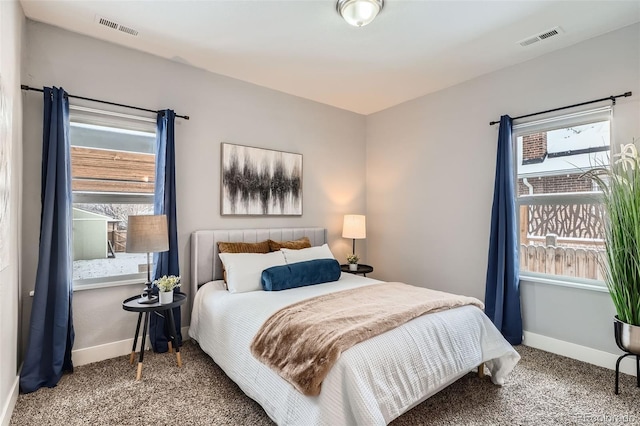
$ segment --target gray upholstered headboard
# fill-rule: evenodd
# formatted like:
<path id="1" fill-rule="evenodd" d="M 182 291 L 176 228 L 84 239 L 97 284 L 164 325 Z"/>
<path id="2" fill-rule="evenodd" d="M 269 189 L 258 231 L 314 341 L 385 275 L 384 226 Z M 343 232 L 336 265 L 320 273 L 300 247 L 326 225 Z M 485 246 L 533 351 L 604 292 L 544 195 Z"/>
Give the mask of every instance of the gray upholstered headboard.
<path id="1" fill-rule="evenodd" d="M 326 243 L 326 228 L 310 227 L 308 228 L 277 228 L 255 229 L 215 230 L 208 230 L 196 231 L 191 234 L 191 292 L 192 298 L 201 284 L 214 280 L 218 280 L 223 278 L 222 266 L 217 245 L 218 241 L 231 242 L 258 242 L 270 239 L 277 241 L 285 241 L 298 239 L 307 236 L 310 240 L 312 246 L 319 246 Z"/>

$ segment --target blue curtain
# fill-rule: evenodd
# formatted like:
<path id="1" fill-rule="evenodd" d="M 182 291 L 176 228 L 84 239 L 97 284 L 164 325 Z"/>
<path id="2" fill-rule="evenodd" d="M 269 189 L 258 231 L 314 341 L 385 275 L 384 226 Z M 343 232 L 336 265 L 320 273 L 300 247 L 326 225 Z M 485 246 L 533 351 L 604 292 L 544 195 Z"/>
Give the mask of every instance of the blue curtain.
<path id="1" fill-rule="evenodd" d="M 485 312 L 507 340 L 513 345 L 521 344 L 522 339 L 522 325 L 519 286 L 518 230 L 514 193 L 514 179 L 512 133 L 512 119 L 507 115 L 503 115 L 500 122 L 492 215 L 485 298 Z"/>
<path id="2" fill-rule="evenodd" d="M 26 393 L 35 391 L 41 387 L 55 387 L 64 371 L 73 371 L 71 355 L 74 339 L 72 315 L 72 205 L 68 100 L 63 89 L 44 87 L 44 113 L 41 188 L 41 216 L 39 257 L 31 315 L 27 350 L 20 378 L 20 391 Z"/>
<path id="3" fill-rule="evenodd" d="M 156 172 L 154 206 L 154 215 L 163 214 L 167 216 L 169 237 L 169 251 L 154 254 L 154 279 L 167 275 L 180 276 L 179 265 L 176 208 L 175 152 L 175 137 L 174 133 L 175 121 L 175 112 L 171 110 L 159 111 L 157 118 L 156 161 Z M 157 352 L 164 352 L 168 350 L 165 321 L 164 316 L 153 314 L 150 319 L 150 330 L 149 335 L 153 349 Z M 178 307 L 173 309 L 178 345 L 182 345 L 181 326 L 181 311 Z"/>

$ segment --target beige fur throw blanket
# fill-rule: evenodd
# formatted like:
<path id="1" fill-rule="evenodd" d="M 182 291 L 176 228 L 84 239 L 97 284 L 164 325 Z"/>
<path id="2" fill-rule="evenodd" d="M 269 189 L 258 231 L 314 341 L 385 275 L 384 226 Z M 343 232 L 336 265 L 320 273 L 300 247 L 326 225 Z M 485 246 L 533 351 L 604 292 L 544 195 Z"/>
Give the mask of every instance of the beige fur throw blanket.
<path id="1" fill-rule="evenodd" d="M 365 286 L 319 296 L 296 303 L 283 308 L 271 316 L 260 328 L 251 345 L 251 351 L 256 358 L 275 370 L 303 394 L 310 396 L 319 396 L 322 382 L 342 352 L 356 344 L 394 328 L 422 315 L 465 305 L 474 305 L 482 309 L 484 305 L 478 299 L 446 293 L 396 282 Z"/>

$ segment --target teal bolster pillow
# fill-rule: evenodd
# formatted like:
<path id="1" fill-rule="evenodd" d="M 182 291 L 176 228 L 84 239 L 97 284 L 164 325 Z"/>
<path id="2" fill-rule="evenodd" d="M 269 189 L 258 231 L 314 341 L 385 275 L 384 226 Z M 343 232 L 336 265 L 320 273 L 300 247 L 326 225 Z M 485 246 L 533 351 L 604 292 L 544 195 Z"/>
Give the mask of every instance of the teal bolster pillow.
<path id="1" fill-rule="evenodd" d="M 268 291 L 277 291 L 322 283 L 336 281 L 340 278 L 341 272 L 339 263 L 334 259 L 318 259 L 314 260 L 299 262 L 281 266 L 276 266 L 263 270 L 261 277 L 261 282 L 263 290 Z"/>

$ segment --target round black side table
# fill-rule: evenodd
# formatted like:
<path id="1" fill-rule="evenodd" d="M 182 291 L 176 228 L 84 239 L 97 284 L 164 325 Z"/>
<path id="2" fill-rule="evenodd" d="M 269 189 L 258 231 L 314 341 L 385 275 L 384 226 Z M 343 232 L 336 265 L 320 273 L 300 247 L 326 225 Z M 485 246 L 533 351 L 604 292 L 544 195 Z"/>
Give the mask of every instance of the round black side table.
<path id="1" fill-rule="evenodd" d="M 144 322 L 142 340 L 142 344 L 139 356 L 139 360 L 137 369 L 136 380 L 140 380 L 142 376 L 142 372 L 144 352 L 149 321 L 149 314 L 152 312 L 164 312 L 165 322 L 169 327 L 168 331 L 170 335 L 168 344 L 170 354 L 172 351 L 172 342 L 175 349 L 178 368 L 182 366 L 181 356 L 177 342 L 175 324 L 173 313 L 172 309 L 185 303 L 186 299 L 186 294 L 179 292 L 174 292 L 173 303 L 165 304 L 156 303 L 150 304 L 144 304 L 138 303 L 142 296 L 138 295 L 128 298 L 124 300 L 122 306 L 124 310 L 139 313 L 132 350 L 130 357 L 130 363 L 133 365 L 139 332 L 143 314 L 145 315 Z"/>
<path id="2" fill-rule="evenodd" d="M 358 264 L 357 270 L 354 271 L 349 269 L 349 265 L 347 264 L 344 264 L 340 265 L 342 273 L 343 272 L 354 274 L 362 274 L 365 278 L 367 273 L 372 273 L 374 269 L 372 266 L 363 264 Z"/>

